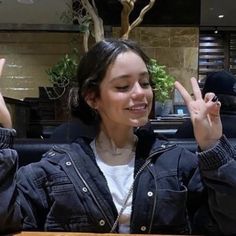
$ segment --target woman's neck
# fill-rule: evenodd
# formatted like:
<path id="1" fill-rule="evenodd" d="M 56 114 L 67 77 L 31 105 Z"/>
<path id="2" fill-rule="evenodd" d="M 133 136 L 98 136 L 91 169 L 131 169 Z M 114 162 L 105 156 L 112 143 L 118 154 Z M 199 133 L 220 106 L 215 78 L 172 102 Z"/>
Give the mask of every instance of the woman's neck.
<path id="1" fill-rule="evenodd" d="M 95 141 L 96 141 L 96 148 L 99 155 L 105 162 L 112 164 L 121 164 L 128 163 L 134 156 L 135 151 L 137 142 L 137 137 L 133 132 L 133 128 L 131 127 L 130 129 L 126 127 L 122 131 L 122 128 L 117 129 L 113 128 L 113 129 L 109 128 L 110 132 L 108 130 L 105 126 L 101 126 L 100 131 Z"/>
<path id="2" fill-rule="evenodd" d="M 133 146 L 134 142 L 134 139 L 136 139 L 136 136 L 134 135 L 133 128 L 131 127 L 117 127 L 119 128 L 113 127 L 107 127 L 103 125 L 101 125 L 99 134 L 98 135 L 97 140 L 99 140 L 102 142 L 104 142 L 112 148 L 116 147 L 117 148 L 124 148 L 129 146 Z"/>

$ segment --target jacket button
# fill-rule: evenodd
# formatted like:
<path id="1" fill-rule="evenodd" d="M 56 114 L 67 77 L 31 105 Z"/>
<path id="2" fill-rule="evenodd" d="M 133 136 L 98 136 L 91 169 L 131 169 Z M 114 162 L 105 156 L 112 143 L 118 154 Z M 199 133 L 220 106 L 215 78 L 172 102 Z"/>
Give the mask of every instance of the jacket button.
<path id="1" fill-rule="evenodd" d="M 99 223 L 100 226 L 104 226 L 105 225 L 105 221 L 104 220 L 100 220 Z"/>
<path id="2" fill-rule="evenodd" d="M 150 191 L 147 193 L 148 197 L 152 197 L 153 196 L 153 192 Z"/>
<path id="3" fill-rule="evenodd" d="M 87 192 L 88 191 L 86 187 L 83 187 L 82 190 L 83 192 Z"/>
<path id="4" fill-rule="evenodd" d="M 68 160 L 65 164 L 68 166 L 71 166 L 71 162 L 69 161 Z"/>
<path id="5" fill-rule="evenodd" d="M 142 232 L 146 231 L 146 226 L 141 226 L 140 230 L 141 228 L 141 231 L 144 231 Z"/>

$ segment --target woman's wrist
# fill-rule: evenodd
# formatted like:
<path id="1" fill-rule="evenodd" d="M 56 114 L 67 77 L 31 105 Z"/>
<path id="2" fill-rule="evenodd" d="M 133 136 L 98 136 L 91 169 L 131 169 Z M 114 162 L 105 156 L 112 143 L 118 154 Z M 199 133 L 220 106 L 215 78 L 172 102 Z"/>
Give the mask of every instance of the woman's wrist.
<path id="1" fill-rule="evenodd" d="M 1 128 L 0 129 L 0 149 L 7 148 L 12 148 L 14 142 L 14 138 L 16 135 L 16 131 L 15 129 Z"/>
<path id="2" fill-rule="evenodd" d="M 199 156 L 201 169 L 214 169 L 218 168 L 226 163 L 231 160 L 235 158 L 235 151 L 233 146 L 232 148 L 232 146 L 224 135 L 222 135 L 222 137 L 216 142 L 214 146 L 207 150 L 197 152 L 198 156 Z"/>

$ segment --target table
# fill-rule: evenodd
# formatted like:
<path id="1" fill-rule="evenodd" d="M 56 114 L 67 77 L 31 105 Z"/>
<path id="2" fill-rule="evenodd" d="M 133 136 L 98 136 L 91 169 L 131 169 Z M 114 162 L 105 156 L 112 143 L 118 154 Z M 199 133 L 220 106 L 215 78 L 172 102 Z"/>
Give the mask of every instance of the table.
<path id="1" fill-rule="evenodd" d="M 115 235 L 113 234 L 109 234 L 89 233 L 83 233 L 65 232 L 28 232 L 30 231 L 26 232 L 23 231 L 23 232 L 11 235 L 8 236 L 113 236 Z M 140 234 L 121 234 L 121 236 L 140 236 Z M 156 234 L 154 235 L 154 233 L 152 236 L 167 236 L 169 235 L 164 235 Z M 142 236 L 147 236 L 146 234 L 142 234 Z M 114 234 L 116 235 L 120 235 L 118 234 Z M 168 236 L 172 236 L 174 235 L 170 235 Z"/>

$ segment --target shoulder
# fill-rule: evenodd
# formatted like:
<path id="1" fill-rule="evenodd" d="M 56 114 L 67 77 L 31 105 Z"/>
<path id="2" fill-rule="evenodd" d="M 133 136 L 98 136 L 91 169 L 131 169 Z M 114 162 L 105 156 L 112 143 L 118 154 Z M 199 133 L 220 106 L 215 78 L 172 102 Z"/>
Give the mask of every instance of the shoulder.
<path id="1" fill-rule="evenodd" d="M 67 150 L 68 152 L 71 148 L 72 144 L 57 144 L 59 145 L 54 145 L 50 150 L 43 154 L 42 158 L 40 161 L 31 163 L 27 165 L 21 167 L 18 171 L 18 176 L 21 177 L 29 178 L 34 179 L 42 178 L 44 176 L 49 175 L 54 172 L 55 172 L 59 165 L 64 162 L 68 159 Z"/>
<path id="2" fill-rule="evenodd" d="M 69 158 L 83 158 L 85 152 L 91 152 L 91 150 L 89 146 L 89 142 L 87 139 L 79 138 L 76 142 L 65 144 L 58 144 L 53 146 L 50 150 L 43 154 L 42 158 L 40 161 L 29 164 L 20 168 L 18 172 L 19 175 L 29 175 L 31 179 L 32 178 L 39 178 L 45 175 L 49 175 L 57 171 L 71 159 Z"/>
<path id="3" fill-rule="evenodd" d="M 157 139 L 153 145 L 151 152 L 151 153 L 153 160 L 156 165 L 160 165 L 165 166 L 166 169 L 173 168 L 173 169 L 177 169 L 179 171 L 188 172 L 193 170 L 194 169 L 198 168 L 198 158 L 196 154 L 190 151 L 184 147 L 177 143 L 167 141 L 159 140 Z"/>

